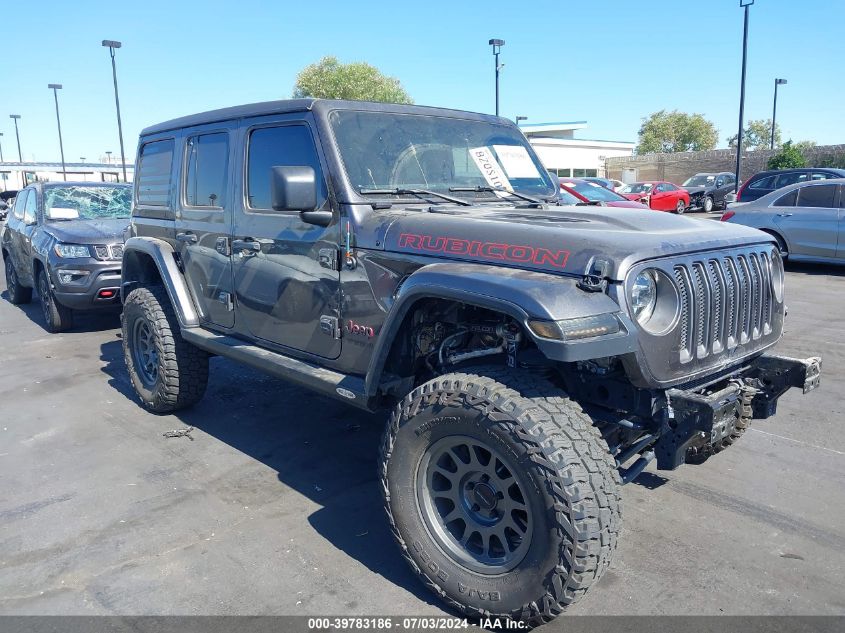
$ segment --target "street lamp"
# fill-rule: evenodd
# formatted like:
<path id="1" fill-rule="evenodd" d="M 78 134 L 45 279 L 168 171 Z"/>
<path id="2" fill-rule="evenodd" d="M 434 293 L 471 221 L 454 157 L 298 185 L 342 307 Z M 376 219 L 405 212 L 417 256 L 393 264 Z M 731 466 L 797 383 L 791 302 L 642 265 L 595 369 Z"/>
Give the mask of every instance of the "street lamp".
<path id="1" fill-rule="evenodd" d="M 515 119 L 516 125 L 519 126 L 520 121 L 523 121 L 528 119 L 528 117 L 524 116 L 517 115 Z"/>
<path id="2" fill-rule="evenodd" d="M 107 156 L 107 163 L 110 164 L 111 164 L 111 159 L 112 151 L 106 151 L 105 153 Z"/>
<path id="3" fill-rule="evenodd" d="M 739 115 L 739 122 L 737 140 L 737 148 L 735 174 L 736 191 L 738 190 L 740 179 L 740 166 L 742 145 L 744 114 L 745 89 L 746 75 L 747 49 L 747 45 L 749 14 L 749 8 L 754 2 L 754 0 L 739 0 L 740 7 L 744 9 L 744 21 L 741 84 Z"/>
<path id="4" fill-rule="evenodd" d="M 127 182 L 126 166 L 120 109 L 118 90 L 118 86 L 116 74 L 115 49 L 121 48 L 122 43 L 118 41 L 108 40 L 102 40 L 102 46 L 109 48 L 113 73 L 113 78 L 117 116 L 121 155 L 122 167 L 124 182 Z"/>
<path id="5" fill-rule="evenodd" d="M 18 121 L 21 117 L 21 115 L 13 114 L 8 115 L 14 120 L 16 136 L 17 146 L 19 157 L 19 162 L 23 163 L 22 158 L 21 149 L 19 136 L 18 125 Z"/>
<path id="6" fill-rule="evenodd" d="M 4 162 L 4 160 L 2 150 L 2 139 L 0 139 L 0 163 Z M 0 137 L 2 137 L 4 135 L 1 131 L 0 133 Z"/>
<path id="7" fill-rule="evenodd" d="M 59 137 L 62 166 L 63 178 L 66 182 L 67 178 L 66 175 L 65 162 L 63 150 L 63 145 L 59 112 L 59 108 L 57 96 L 57 90 L 62 88 L 62 84 L 48 84 L 48 89 L 53 89 L 56 110 L 58 131 Z"/>
<path id="8" fill-rule="evenodd" d="M 787 80 L 782 78 L 776 78 L 774 88 L 773 115 L 772 119 L 771 140 L 770 149 L 774 149 L 775 138 L 776 122 L 777 94 L 778 92 L 778 85 L 783 85 L 787 84 Z"/>
<path id="9" fill-rule="evenodd" d="M 504 65 L 499 66 L 499 56 L 501 47 L 505 44 L 505 41 L 501 39 L 490 39 L 488 43 L 493 49 L 495 68 L 495 113 L 497 117 L 499 114 L 499 74 L 500 70 Z"/>

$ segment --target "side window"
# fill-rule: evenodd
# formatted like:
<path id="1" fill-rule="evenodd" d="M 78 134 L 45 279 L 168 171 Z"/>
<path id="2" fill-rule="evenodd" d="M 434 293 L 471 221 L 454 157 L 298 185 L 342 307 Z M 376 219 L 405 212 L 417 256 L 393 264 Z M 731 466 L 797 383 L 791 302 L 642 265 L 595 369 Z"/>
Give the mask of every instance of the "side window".
<path id="1" fill-rule="evenodd" d="M 304 125 L 297 124 L 284 126 L 253 129 L 249 136 L 247 172 L 247 190 L 248 206 L 253 209 L 271 209 L 270 173 L 273 166 L 310 166 L 314 168 L 318 185 L 318 207 L 322 206 L 327 198 L 327 189 L 313 138 L 308 127 Z"/>
<path id="2" fill-rule="evenodd" d="M 671 191 L 675 191 L 678 189 L 673 184 L 667 183 L 662 186 L 664 186 L 664 190 L 668 192 Z"/>
<path id="3" fill-rule="evenodd" d="M 826 173 L 812 173 L 810 179 L 813 180 L 824 180 L 836 177 Z"/>
<path id="4" fill-rule="evenodd" d="M 26 224 L 32 224 L 36 222 L 37 199 L 37 194 L 35 191 L 31 191 L 27 197 L 24 209 L 24 215 L 23 219 Z"/>
<path id="5" fill-rule="evenodd" d="M 14 208 L 13 211 L 13 216 L 17 219 L 23 219 L 24 215 L 24 207 L 29 194 L 29 190 L 25 190 L 16 197 Z"/>
<path id="6" fill-rule="evenodd" d="M 666 191 L 666 187 L 665 184 L 661 183 L 657 185 L 656 185 L 654 189 L 655 193 L 659 193 L 664 192 Z"/>
<path id="7" fill-rule="evenodd" d="M 137 179 L 138 185 L 137 204 L 143 206 L 151 206 L 164 207 L 168 206 L 171 181 L 171 170 L 174 147 L 173 138 L 168 140 L 154 141 L 141 146 Z"/>
<path id="8" fill-rule="evenodd" d="M 791 207 L 795 206 L 797 198 L 798 190 L 794 188 L 793 190 L 777 199 L 772 205 L 776 207 Z"/>
<path id="9" fill-rule="evenodd" d="M 752 180 L 748 185 L 748 189 L 754 189 L 767 190 L 774 189 L 774 183 L 776 176 L 772 175 Z"/>
<path id="10" fill-rule="evenodd" d="M 845 185 L 841 185 L 843 186 L 840 186 L 840 208 L 845 208 Z"/>
<path id="11" fill-rule="evenodd" d="M 837 185 L 833 184 L 827 185 L 819 185 L 807 186 L 800 188 L 797 206 L 806 207 L 820 207 L 829 208 L 834 207 L 834 204 Z"/>
<path id="12" fill-rule="evenodd" d="M 186 166 L 184 185 L 184 198 L 186 206 L 197 207 L 210 207 L 221 208 L 225 206 L 228 175 L 228 133 L 222 132 L 193 136 L 187 139 Z"/>
<path id="13" fill-rule="evenodd" d="M 809 174 L 807 173 L 786 173 L 778 176 L 775 181 L 774 187 L 776 190 L 785 186 L 799 182 L 804 182 L 808 180 Z"/>

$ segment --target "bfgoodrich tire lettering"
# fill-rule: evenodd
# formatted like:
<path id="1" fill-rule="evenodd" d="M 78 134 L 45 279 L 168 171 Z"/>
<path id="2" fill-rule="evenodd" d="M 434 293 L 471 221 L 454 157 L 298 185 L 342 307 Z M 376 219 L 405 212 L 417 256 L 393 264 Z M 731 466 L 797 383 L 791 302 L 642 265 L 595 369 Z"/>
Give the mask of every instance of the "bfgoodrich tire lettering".
<path id="1" fill-rule="evenodd" d="M 144 407 L 156 413 L 166 413 L 189 407 L 201 399 L 205 392 L 208 376 L 208 354 L 185 341 L 181 336 L 177 319 L 166 291 L 161 286 L 137 287 L 130 292 L 125 301 L 122 322 L 122 333 L 124 356 L 132 384 Z M 142 359 L 148 361 L 144 367 L 138 366 Z M 138 349 L 141 341 L 144 345 L 144 350 Z"/>
<path id="2" fill-rule="evenodd" d="M 394 410 L 383 439 L 380 473 L 385 506 L 394 536 L 411 567 L 431 590 L 459 609 L 472 616 L 494 615 L 526 621 L 537 626 L 559 615 L 566 606 L 578 600 L 609 566 L 621 526 L 620 483 L 615 463 L 599 433 L 579 407 L 545 379 L 532 374 L 487 367 L 477 374 L 452 373 L 432 380 L 415 389 Z M 432 532 L 419 503 L 417 475 L 419 466 L 431 447 L 442 446 L 443 438 L 467 438 L 470 445 L 482 443 L 508 461 L 518 473 L 525 489 L 526 506 L 531 508 L 530 544 L 514 566 L 501 566 L 486 574 L 461 564 Z"/>

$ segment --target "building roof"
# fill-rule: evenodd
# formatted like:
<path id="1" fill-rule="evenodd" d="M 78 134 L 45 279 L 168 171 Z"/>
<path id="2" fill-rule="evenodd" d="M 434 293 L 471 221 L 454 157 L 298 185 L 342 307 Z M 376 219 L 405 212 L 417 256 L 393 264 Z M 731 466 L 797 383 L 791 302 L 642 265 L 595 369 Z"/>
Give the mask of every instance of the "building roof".
<path id="1" fill-rule="evenodd" d="M 6 161 L 0 163 L 0 170 L 5 171 L 11 170 L 30 171 L 62 171 L 62 162 L 14 162 Z M 111 171 L 120 170 L 123 166 L 119 163 L 97 163 L 65 162 L 65 171 Z M 134 164 L 127 162 L 126 167 L 130 169 L 134 168 Z"/>

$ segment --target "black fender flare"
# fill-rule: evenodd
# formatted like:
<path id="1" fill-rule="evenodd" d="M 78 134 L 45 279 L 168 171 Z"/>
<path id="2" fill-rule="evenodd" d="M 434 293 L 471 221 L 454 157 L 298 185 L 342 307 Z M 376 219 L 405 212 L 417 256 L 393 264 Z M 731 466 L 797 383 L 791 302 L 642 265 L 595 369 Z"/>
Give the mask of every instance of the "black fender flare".
<path id="1" fill-rule="evenodd" d="M 152 260 L 171 301 L 181 327 L 186 328 L 199 326 L 199 315 L 183 275 L 179 268 L 172 246 L 164 240 L 146 237 L 132 237 L 125 242 L 122 265 L 121 300 L 123 302 L 131 287 L 144 281 L 137 263 L 137 254 L 142 254 Z"/>
<path id="2" fill-rule="evenodd" d="M 633 353 L 636 349 L 636 329 L 614 300 L 604 293 L 587 292 L 577 287 L 578 278 L 497 266 L 468 263 L 437 263 L 424 266 L 413 273 L 400 284 L 390 310 L 382 328 L 367 371 L 365 391 L 371 396 L 377 392 L 386 360 L 406 316 L 421 300 L 432 299 L 451 300 L 504 313 L 520 323 L 539 349 L 551 360 L 567 362 Z M 565 342 L 536 336 L 527 325 L 530 319 L 553 321 L 589 316 L 614 312 L 622 324 L 622 333 L 576 342 Z"/>

